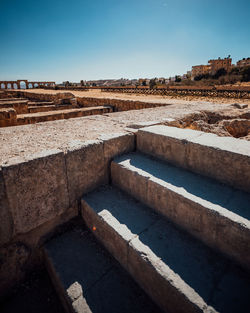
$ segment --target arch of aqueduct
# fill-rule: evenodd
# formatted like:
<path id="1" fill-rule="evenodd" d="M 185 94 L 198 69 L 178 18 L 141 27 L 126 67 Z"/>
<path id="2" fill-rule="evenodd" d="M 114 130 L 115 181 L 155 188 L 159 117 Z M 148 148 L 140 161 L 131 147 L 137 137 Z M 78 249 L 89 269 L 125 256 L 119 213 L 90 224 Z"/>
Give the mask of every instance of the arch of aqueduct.
<path id="1" fill-rule="evenodd" d="M 0 89 L 21 89 L 21 83 L 25 83 L 26 87 L 26 89 L 31 89 L 37 87 L 42 87 L 47 86 L 51 87 L 55 86 L 55 82 L 51 82 L 47 81 L 42 82 L 34 81 L 30 82 L 27 80 L 18 80 L 16 81 L 0 81 Z"/>

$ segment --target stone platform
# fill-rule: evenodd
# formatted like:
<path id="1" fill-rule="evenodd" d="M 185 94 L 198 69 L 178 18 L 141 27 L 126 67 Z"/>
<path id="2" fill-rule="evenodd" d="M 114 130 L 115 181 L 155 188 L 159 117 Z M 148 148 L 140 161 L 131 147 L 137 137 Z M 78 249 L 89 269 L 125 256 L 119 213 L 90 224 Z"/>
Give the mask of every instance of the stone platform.
<path id="1" fill-rule="evenodd" d="M 0 130 L 1 149 L 0 192 L 0 217 L 1 293 L 3 294 L 33 266 L 44 261 L 44 243 L 53 237 L 57 228 L 73 218 L 83 218 L 89 229 L 141 287 L 152 300 L 166 312 L 228 312 L 238 304 L 238 313 L 249 307 L 248 298 L 249 286 L 249 214 L 246 206 L 249 202 L 249 175 L 250 167 L 249 142 L 240 139 L 219 137 L 201 132 L 157 125 L 140 129 L 126 127 L 140 122 L 140 115 L 146 111 L 152 124 L 165 123 L 169 107 L 115 113 L 6 128 Z M 55 279 L 56 288 L 62 299 L 67 295 L 60 279 Z M 51 275 L 60 268 L 60 258 L 50 262 Z M 182 109 L 177 107 L 167 118 L 183 114 Z M 216 160 L 221 164 L 223 171 L 219 172 Z M 60 256 L 64 249 L 63 244 L 59 243 Z M 154 118 L 154 110 L 158 110 L 158 120 Z M 138 150 L 154 158 L 139 155 Z M 68 307 L 70 311 L 78 297 Z M 235 284 L 239 292 L 233 293 Z M 102 185 L 107 185 L 102 189 L 97 189 Z"/>

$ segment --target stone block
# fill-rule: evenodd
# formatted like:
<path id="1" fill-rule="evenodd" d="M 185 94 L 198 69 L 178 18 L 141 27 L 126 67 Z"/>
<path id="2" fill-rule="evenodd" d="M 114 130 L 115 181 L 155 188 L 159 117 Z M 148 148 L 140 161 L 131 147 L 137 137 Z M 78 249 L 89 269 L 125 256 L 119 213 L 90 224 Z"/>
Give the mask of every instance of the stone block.
<path id="1" fill-rule="evenodd" d="M 107 179 L 104 156 L 103 147 L 103 142 L 96 140 L 91 140 L 83 142 L 77 140 L 71 142 L 68 150 L 65 156 L 66 158 L 66 162 L 70 203 L 80 199 L 82 195 L 97 188 L 100 185 L 107 183 Z"/>
<path id="2" fill-rule="evenodd" d="M 130 152 L 134 151 L 135 147 L 135 137 L 133 133 L 121 132 L 122 133 L 106 134 L 102 135 L 98 138 L 103 141 L 104 147 L 104 157 L 109 160 L 110 160 L 119 155 Z"/>
<path id="3" fill-rule="evenodd" d="M 142 152 L 149 154 L 163 160 L 168 161 L 178 166 L 187 167 L 186 160 L 186 145 L 191 138 L 196 137 L 202 134 L 202 132 L 195 131 L 191 130 L 185 130 L 177 128 L 158 125 L 144 128 L 139 130 L 137 134 L 137 149 Z"/>
<path id="4" fill-rule="evenodd" d="M 203 175 L 208 176 L 222 182 L 245 191 L 250 192 L 250 142 L 229 137 L 220 137 L 214 134 L 209 134 L 199 131 L 163 126 L 153 126 L 145 128 L 139 130 L 137 134 L 137 149 L 142 152 Z"/>
<path id="5" fill-rule="evenodd" d="M 12 108 L 3 108 L 5 109 L 0 109 L 0 127 L 2 127 L 13 126 L 17 124 L 17 115 L 16 111 Z"/>
<path id="6" fill-rule="evenodd" d="M 10 159 L 8 164 L 4 164 L 2 168 L 6 191 L 10 210 L 13 218 L 14 234 L 25 233 L 52 219 L 67 210 L 69 206 L 65 161 L 63 152 L 59 150 L 48 150 L 39 154 L 28 157 L 25 160 L 17 158 Z"/>
<path id="7" fill-rule="evenodd" d="M 237 188 L 250 192 L 250 142 L 244 140 L 228 137 L 220 137 L 214 134 L 203 133 L 202 135 L 191 139 L 187 147 L 187 167 L 193 171 L 213 178 Z"/>

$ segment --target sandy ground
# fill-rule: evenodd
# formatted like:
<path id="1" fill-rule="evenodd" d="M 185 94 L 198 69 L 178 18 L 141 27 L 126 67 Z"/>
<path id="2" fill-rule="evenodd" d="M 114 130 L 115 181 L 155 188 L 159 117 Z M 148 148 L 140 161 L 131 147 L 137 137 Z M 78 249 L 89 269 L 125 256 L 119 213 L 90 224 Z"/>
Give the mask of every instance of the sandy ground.
<path id="1" fill-rule="evenodd" d="M 184 104 L 190 101 L 206 102 L 219 103 L 219 104 L 224 103 L 245 103 L 250 104 L 250 99 L 223 98 L 211 97 L 206 97 L 184 96 L 173 97 L 167 96 L 146 95 L 134 94 L 129 94 L 108 92 L 104 92 L 97 90 L 81 91 L 67 91 L 74 94 L 75 96 L 80 97 L 106 98 L 111 99 L 118 99 L 127 100 L 142 101 L 156 103 L 154 102 L 165 103 L 169 103 L 173 104 L 178 103 L 182 103 Z M 39 93 L 50 94 L 55 94 L 59 92 L 66 92 L 62 90 L 55 90 L 33 89 L 28 89 L 24 91 Z"/>
<path id="2" fill-rule="evenodd" d="M 134 110 L 123 112 L 119 112 L 71 119 L 40 123 L 29 125 L 1 128 L 0 131 L 0 164 L 8 164 L 11 158 L 16 158 L 22 160 L 32 154 L 39 153 L 48 149 L 61 149 L 65 150 L 73 140 L 79 140 L 83 141 L 91 139 L 97 139 L 100 135 L 118 133 L 124 130 L 132 124 L 148 121 L 154 121 L 161 122 L 168 118 L 181 118 L 188 114 L 199 111 L 206 110 L 221 110 L 232 106 L 228 103 L 216 103 L 200 101 L 189 101 L 183 102 L 175 99 L 175 104 L 154 108 L 139 110 Z"/>

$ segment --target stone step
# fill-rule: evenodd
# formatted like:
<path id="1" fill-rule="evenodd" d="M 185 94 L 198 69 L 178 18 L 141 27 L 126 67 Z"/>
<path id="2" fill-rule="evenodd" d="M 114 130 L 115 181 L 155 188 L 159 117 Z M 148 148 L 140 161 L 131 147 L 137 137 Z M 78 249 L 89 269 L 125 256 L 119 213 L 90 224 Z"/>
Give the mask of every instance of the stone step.
<path id="1" fill-rule="evenodd" d="M 89 312 L 98 313 L 127 313 L 132 312 L 151 313 L 162 312 L 132 279 L 97 241 L 91 233 L 81 226 L 77 226 L 72 230 L 54 239 L 47 243 L 44 249 L 45 261 L 52 281 L 64 306 L 66 312 L 89 313 Z"/>
<path id="2" fill-rule="evenodd" d="M 153 156 L 190 170 L 213 178 L 237 188 L 250 192 L 250 142 L 243 140 L 230 137 L 220 137 L 214 134 L 187 129 L 183 129 L 172 127 L 158 125 L 140 129 L 137 134 L 137 149 L 142 152 Z"/>
<path id="3" fill-rule="evenodd" d="M 249 275 L 230 261 L 212 250 L 185 232 L 179 229 L 156 213 L 124 193 L 112 187 L 104 187 L 83 197 L 82 202 L 82 215 L 85 222 L 94 234 L 120 263 L 163 310 L 170 312 L 182 312 L 186 313 L 193 312 L 248 312 L 250 308 L 250 279 Z"/>
<path id="4" fill-rule="evenodd" d="M 12 97 L 14 98 L 10 97 L 8 98 L 0 98 L 0 102 L 3 101 L 14 101 L 27 100 L 26 98 L 16 98 Z"/>
<path id="5" fill-rule="evenodd" d="M 230 186 L 224 185 L 210 178 L 205 177 L 160 161 L 157 161 L 145 155 L 137 153 L 132 153 L 115 159 L 111 165 L 111 175 L 112 183 L 168 218 L 211 247 L 216 249 L 232 258 L 246 268 L 250 270 L 250 212 L 249 208 L 250 198 L 250 193 L 234 189 Z"/>
<path id="6" fill-rule="evenodd" d="M 77 109 L 68 109 L 60 110 L 45 112 L 33 113 L 25 114 L 21 114 L 17 116 L 17 125 L 32 124 L 40 122 L 44 122 L 49 121 L 64 119 L 80 117 L 91 115 L 101 114 L 108 113 L 112 112 L 112 108 L 109 106 L 100 106 L 98 107 L 79 108 Z"/>
<path id="7" fill-rule="evenodd" d="M 0 101 L 0 109 L 8 108 L 12 108 L 15 109 L 17 114 L 23 114 L 28 113 L 28 100 L 20 100 L 16 101 Z"/>
<path id="8" fill-rule="evenodd" d="M 32 106 L 28 106 L 28 112 L 30 113 L 45 112 L 61 110 L 73 109 L 75 108 L 71 105 L 63 105 L 57 106 L 59 105 L 50 104 L 52 105 L 46 105 Z"/>
<path id="9" fill-rule="evenodd" d="M 38 106 L 38 107 L 41 106 L 47 106 L 54 105 L 54 102 L 50 101 L 41 101 L 43 102 L 39 101 L 30 101 L 29 99 L 28 105 L 33 107 Z"/>

